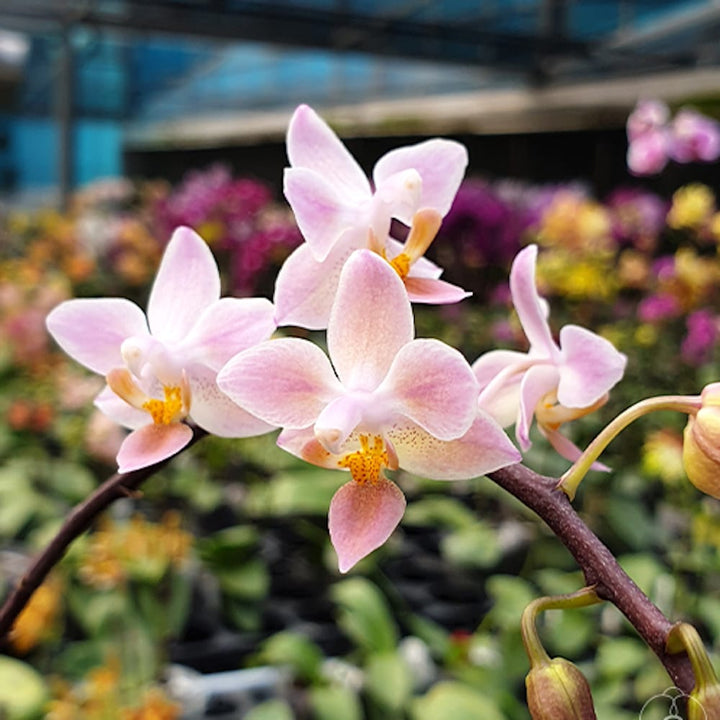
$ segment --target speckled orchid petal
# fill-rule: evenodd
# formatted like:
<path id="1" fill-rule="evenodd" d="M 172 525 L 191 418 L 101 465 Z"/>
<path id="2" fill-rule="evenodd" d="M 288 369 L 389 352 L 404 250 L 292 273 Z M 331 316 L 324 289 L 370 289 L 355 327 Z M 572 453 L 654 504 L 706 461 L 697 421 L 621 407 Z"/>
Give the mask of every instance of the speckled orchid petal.
<path id="1" fill-rule="evenodd" d="M 238 438 L 259 435 L 273 430 L 276 426 L 263 421 L 243 409 L 219 389 L 216 380 L 216 372 L 203 366 L 196 365 L 189 370 L 188 374 L 192 399 L 191 417 L 200 427 L 217 436 Z"/>
<path id="2" fill-rule="evenodd" d="M 543 397 L 557 388 L 559 373 L 558 369 L 553 365 L 534 365 L 524 374 L 520 388 L 520 406 L 516 426 L 516 437 L 524 452 L 531 446 L 529 436 L 532 420 L 537 404 Z"/>
<path id="3" fill-rule="evenodd" d="M 396 412 L 400 413 L 440 440 L 450 440 L 460 437 L 468 430 L 476 415 L 478 388 L 476 379 L 465 358 L 455 349 L 437 340 L 431 339 L 417 339 L 403 346 L 396 355 L 386 377 L 375 393 L 381 398 L 386 395 L 393 397 Z"/>
<path id="4" fill-rule="evenodd" d="M 337 243 L 322 263 L 316 259 L 307 243 L 301 245 L 293 251 L 283 264 L 276 279 L 274 298 L 275 320 L 278 326 L 293 325 L 313 330 L 319 330 L 327 327 L 340 276 L 344 263 L 354 250 L 364 247 L 368 241 L 364 231 L 354 231 L 345 235 L 341 242 Z"/>
<path id="5" fill-rule="evenodd" d="M 560 334 L 560 343 L 562 358 L 557 396 L 560 403 L 566 407 L 586 407 L 591 405 L 604 395 L 622 378 L 627 361 L 626 356 L 618 351 L 608 340 L 579 326 L 567 325 L 562 328 Z"/>
<path id="6" fill-rule="evenodd" d="M 314 426 L 304 428 L 294 429 L 286 428 L 281 431 L 277 440 L 278 447 L 305 461 L 318 466 L 330 469 L 339 469 L 338 461 L 339 457 L 325 449 L 315 435 Z"/>
<path id="7" fill-rule="evenodd" d="M 387 432 L 388 437 L 395 447 L 400 465 L 403 469 L 420 476 L 437 480 L 459 480 L 477 477 L 520 461 L 521 455 L 503 431 L 489 415 L 480 412 L 465 435 L 450 441 L 439 440 L 412 423 L 400 424 Z"/>
<path id="8" fill-rule="evenodd" d="M 348 259 L 341 274 L 336 298 L 331 313 L 327 334 L 328 351 L 341 382 L 349 389 L 371 390 L 377 387 L 387 373 L 394 357 L 401 347 L 412 339 L 414 331 L 411 307 L 403 284 L 396 272 L 378 255 L 368 250 L 358 250 Z"/>
<path id="9" fill-rule="evenodd" d="M 166 249 L 155 279 L 148 303 L 148 320 L 152 334 L 163 342 L 172 343 L 179 342 L 189 333 L 204 310 L 220 298 L 220 279 L 216 263 L 206 242 L 190 228 L 182 227 L 175 231 Z"/>
<path id="10" fill-rule="evenodd" d="M 241 407 L 269 424 L 283 427 L 300 428 L 312 425 L 326 404 L 342 393 L 342 388 L 335 375 L 328 359 L 321 349 L 309 341 L 297 338 L 280 338 L 262 343 L 239 354 L 228 362 L 216 377 L 219 388 Z"/>
<path id="11" fill-rule="evenodd" d="M 390 176 L 409 168 L 415 169 L 422 179 L 422 190 L 416 207 L 431 207 L 439 211 L 444 216 L 448 212 L 462 180 L 468 163 L 468 155 L 465 147 L 454 141 L 443 139 L 431 139 L 415 145 L 399 148 L 391 151 L 378 160 L 373 171 L 373 176 L 376 186 L 381 186 Z M 398 219 L 409 225 L 412 218 L 412 211 L 407 215 L 394 214 Z"/>
<path id="12" fill-rule="evenodd" d="M 50 312 L 46 320 L 47 329 L 60 347 L 72 358 L 96 373 L 105 374 L 114 367 L 122 365 L 123 361 L 120 351 L 123 340 L 130 336 L 147 336 L 149 331 L 143 311 L 133 302 L 120 298 L 69 299 L 61 303 Z"/>
<path id="13" fill-rule="evenodd" d="M 124 439 L 117 456 L 119 473 L 125 473 L 155 464 L 174 455 L 189 443 L 193 435 L 192 430 L 186 425 L 179 422 L 165 425 L 154 424 L 146 425 L 133 431 Z"/>
<path id="14" fill-rule="evenodd" d="M 363 170 L 329 126 L 307 105 L 300 105 L 295 111 L 289 124 L 287 136 L 287 151 L 289 160 L 292 166 L 311 170 L 326 179 L 328 183 L 353 202 L 360 202 L 371 195 L 370 184 Z"/>
<path id="15" fill-rule="evenodd" d="M 209 306 L 199 317 L 190 333 L 174 348 L 184 359 L 186 363 L 200 363 L 217 371 L 232 357 L 239 352 L 270 338 L 275 329 L 273 304 L 265 298 L 233 298 L 227 297 L 218 300 Z"/>
<path id="16" fill-rule="evenodd" d="M 531 345 L 531 350 L 546 357 L 553 358 L 558 355 L 559 351 L 552 337 L 547 319 L 548 313 L 548 307 L 544 300 L 538 295 L 535 279 L 536 260 L 538 251 L 537 245 L 530 245 L 519 252 L 513 263 L 510 276 L 510 286 L 514 306 L 517 312 L 524 331 Z"/>
<path id="17" fill-rule="evenodd" d="M 337 553 L 340 572 L 345 573 L 360 560 L 385 542 L 397 526 L 405 512 L 406 502 L 403 493 L 394 483 L 381 477 L 376 483 L 360 484 L 352 481 L 345 484 L 334 495 L 330 505 L 328 522 L 331 541 Z"/>

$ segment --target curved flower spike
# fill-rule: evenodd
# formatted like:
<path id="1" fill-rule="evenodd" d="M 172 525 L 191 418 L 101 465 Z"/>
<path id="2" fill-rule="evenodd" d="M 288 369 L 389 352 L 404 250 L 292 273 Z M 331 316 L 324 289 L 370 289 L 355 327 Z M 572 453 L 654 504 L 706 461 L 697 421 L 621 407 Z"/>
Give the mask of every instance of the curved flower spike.
<path id="1" fill-rule="evenodd" d="M 513 302 L 530 345 L 529 352 L 492 351 L 480 357 L 472 367 L 480 386 L 479 402 L 481 409 L 487 411 L 503 425 L 516 424 L 516 436 L 522 450 L 530 448 L 529 434 L 533 416 L 537 418 L 540 430 L 563 457 L 575 461 L 580 451 L 558 431 L 562 424 L 591 412 L 604 403 L 608 392 L 622 377 L 627 358 L 603 338 L 579 326 L 565 325 L 559 333 L 559 346 L 553 339 L 547 319 L 548 305 L 538 294 L 535 282 L 537 246 L 530 245 L 518 254 L 511 269 L 510 285 Z"/>
<path id="2" fill-rule="evenodd" d="M 520 455 L 495 421 L 477 409 L 477 383 L 468 364 L 458 351 L 434 339 L 415 339 L 411 308 L 400 276 L 376 253 L 362 249 L 351 256 L 342 271 L 327 330 L 328 357 L 315 344 L 300 338 L 282 338 L 259 344 L 231 359 L 218 375 L 218 386 L 240 405 L 267 422 L 284 428 L 277 442 L 282 448 L 316 465 L 350 471 L 352 480 L 340 488 L 331 501 L 329 516 L 330 538 L 337 552 L 341 572 L 347 571 L 360 559 L 385 542 L 402 517 L 406 501 L 398 487 L 384 476 L 384 470 L 401 468 L 433 479 L 450 480 L 474 477 L 519 461 Z"/>
<path id="3" fill-rule="evenodd" d="M 458 302 L 470 293 L 440 280 L 442 270 L 422 256 L 436 235 L 442 218 L 448 211 L 462 179 L 468 159 L 465 147 L 454 141 L 433 139 L 389 152 L 378 161 L 373 172 L 374 192 L 362 169 L 328 125 L 309 106 L 301 105 L 294 113 L 288 129 L 287 150 L 291 166 L 285 170 L 284 191 L 306 242 L 294 251 L 282 267 L 276 282 L 275 294 L 276 318 L 279 325 L 298 325 L 313 329 L 324 329 L 327 325 L 342 266 L 354 250 L 369 247 L 391 263 L 405 283 L 411 301 L 438 304 Z M 412 227 L 405 247 L 388 236 L 393 217 Z"/>
<path id="4" fill-rule="evenodd" d="M 234 354 L 270 337 L 275 329 L 272 304 L 264 299 L 220 298 L 220 280 L 218 270 L 207 244 L 189 228 L 179 228 L 174 233 L 165 251 L 149 298 L 147 318 L 141 309 L 129 300 L 118 298 L 74 299 L 62 303 L 47 316 L 48 330 L 61 347 L 73 358 L 93 371 L 106 376 L 107 386 L 96 398 L 96 405 L 115 421 L 133 430 L 123 443 L 117 457 L 120 472 L 127 472 L 156 463 L 176 453 L 190 441 L 193 433 L 183 420 L 190 419 L 209 432 L 220 436 L 243 437 L 264 433 L 274 428 L 238 407 L 216 388 L 216 372 Z"/>

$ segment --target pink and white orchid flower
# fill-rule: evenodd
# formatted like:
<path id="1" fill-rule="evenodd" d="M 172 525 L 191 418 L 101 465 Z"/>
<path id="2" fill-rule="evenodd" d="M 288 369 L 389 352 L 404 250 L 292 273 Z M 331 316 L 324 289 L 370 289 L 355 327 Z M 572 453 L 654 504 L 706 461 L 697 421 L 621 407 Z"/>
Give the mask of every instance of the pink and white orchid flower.
<path id="1" fill-rule="evenodd" d="M 373 172 L 374 192 L 364 172 L 330 127 L 309 106 L 301 105 L 294 113 L 288 129 L 287 150 L 291 167 L 285 170 L 284 191 L 306 242 L 296 249 L 286 261 L 277 277 L 274 300 L 278 324 L 320 329 L 326 327 L 343 264 L 354 250 L 369 247 L 388 261 L 403 280 L 410 301 L 436 304 L 455 303 L 470 294 L 439 279 L 442 270 L 423 256 L 437 233 L 443 216 L 448 212 L 463 177 L 468 160 L 467 151 L 460 143 L 443 139 L 434 139 L 388 152 L 376 164 Z M 389 236 L 393 217 L 411 228 L 404 246 Z"/>
<path id="2" fill-rule="evenodd" d="M 627 359 L 607 340 L 579 326 L 566 324 L 559 333 L 559 346 L 554 340 L 547 320 L 548 305 L 538 294 L 535 279 L 537 245 L 530 245 L 522 250 L 514 260 L 510 276 L 510 287 L 514 306 L 530 344 L 528 353 L 503 350 L 491 351 L 480 357 L 472 367 L 480 386 L 479 403 L 481 408 L 492 415 L 504 427 L 515 422 L 517 439 L 522 449 L 527 450 L 531 445 L 529 434 L 533 416 L 537 418 L 540 430 L 563 457 L 575 461 L 580 451 L 558 430 L 562 424 L 595 410 L 606 401 L 609 390 L 622 378 Z"/>
<path id="3" fill-rule="evenodd" d="M 73 299 L 62 303 L 47 316 L 47 329 L 65 352 L 89 369 L 106 377 L 107 384 L 94 403 L 109 417 L 132 430 L 120 447 L 117 457 L 120 472 L 128 472 L 166 459 L 184 447 L 192 437 L 192 429 L 182 421 L 190 419 L 210 433 L 227 437 L 245 437 L 270 431 L 274 428 L 236 406 L 217 387 L 216 376 L 219 369 L 236 353 L 269 338 L 275 329 L 272 304 L 266 299 L 220 298 L 220 279 L 217 267 L 207 244 L 189 228 L 178 228 L 166 248 L 149 299 L 147 318 L 136 304 L 124 298 Z"/>
<path id="4" fill-rule="evenodd" d="M 415 339 L 411 306 L 399 275 L 377 254 L 365 249 L 354 252 L 342 270 L 327 330 L 328 358 L 318 346 L 301 338 L 278 338 L 243 351 L 223 368 L 218 377 L 219 387 L 242 406 L 267 422 L 284 428 L 277 441 L 282 448 L 318 466 L 348 470 L 353 478 L 334 495 L 329 510 L 329 533 L 339 558 L 339 568 L 343 573 L 386 540 L 404 515 L 405 499 L 398 487 L 384 475 L 383 469 L 401 469 L 440 481 L 471 478 L 519 461 L 520 455 L 497 423 L 477 408 L 478 386 L 469 364 L 458 351 L 435 339 Z"/>

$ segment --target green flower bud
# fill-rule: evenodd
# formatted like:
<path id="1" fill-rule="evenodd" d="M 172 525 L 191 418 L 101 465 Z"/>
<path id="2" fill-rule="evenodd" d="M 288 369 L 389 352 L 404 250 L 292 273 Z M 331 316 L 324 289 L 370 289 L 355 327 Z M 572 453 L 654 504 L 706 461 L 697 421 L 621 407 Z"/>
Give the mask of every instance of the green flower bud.
<path id="1" fill-rule="evenodd" d="M 688 720 L 710 720 L 714 718 L 720 718 L 720 685 L 716 682 L 709 685 L 705 684 L 698 686 L 691 692 L 687 705 L 687 716 Z"/>
<path id="2" fill-rule="evenodd" d="M 587 680 L 575 665 L 563 658 L 556 657 L 545 663 L 534 665 L 526 677 L 527 703 L 533 720 L 596 720 L 591 692 Z"/>
<path id="3" fill-rule="evenodd" d="M 699 490 L 713 497 L 720 499 L 720 383 L 714 383 L 705 387 L 701 395 L 702 406 L 695 415 L 691 414 L 684 432 L 683 461 L 688 478 Z"/>

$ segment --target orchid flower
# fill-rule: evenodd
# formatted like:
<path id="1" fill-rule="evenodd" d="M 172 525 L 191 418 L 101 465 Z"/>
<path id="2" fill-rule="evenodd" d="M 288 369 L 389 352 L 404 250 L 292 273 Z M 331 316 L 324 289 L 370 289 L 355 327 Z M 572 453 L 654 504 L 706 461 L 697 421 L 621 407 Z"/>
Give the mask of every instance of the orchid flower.
<path id="1" fill-rule="evenodd" d="M 628 140 L 627 163 L 629 171 L 635 175 L 650 175 L 659 173 L 666 165 L 669 157 L 671 146 L 671 134 L 668 127 L 668 122 L 670 114 L 669 108 L 664 103 L 654 100 L 640 100 L 628 118 L 626 127 Z"/>
<path id="2" fill-rule="evenodd" d="M 503 350 L 491 351 L 480 357 L 472 367 L 480 386 L 479 405 L 505 427 L 515 422 L 517 440 L 524 451 L 530 447 L 529 431 L 534 415 L 537 419 L 540 430 L 563 457 L 575 461 L 580 451 L 558 430 L 562 424 L 595 410 L 606 401 L 608 392 L 622 377 L 627 358 L 615 349 L 609 341 L 577 325 L 565 325 L 559 333 L 559 346 L 554 340 L 547 320 L 548 305 L 538 294 L 535 281 L 537 245 L 530 245 L 520 252 L 513 263 L 510 276 L 510 288 L 514 305 L 530 345 L 528 353 Z"/>
<path id="3" fill-rule="evenodd" d="M 284 192 L 306 241 L 291 254 L 282 267 L 276 281 L 274 300 L 278 325 L 294 325 L 323 330 L 327 325 L 342 266 L 354 250 L 368 247 L 387 260 L 403 280 L 410 301 L 434 304 L 455 303 L 470 294 L 439 279 L 442 270 L 423 256 L 437 233 L 443 216 L 448 212 L 463 177 L 468 160 L 466 149 L 459 143 L 443 139 L 435 139 L 393 150 L 379 159 L 373 170 L 374 192 L 365 173 L 329 126 L 309 106 L 301 105 L 294 113 L 288 129 L 287 150 L 291 167 L 285 170 Z M 409 235 L 404 245 L 389 236 L 393 217 L 410 227 Z"/>
<path id="4" fill-rule="evenodd" d="M 469 364 L 458 351 L 435 339 L 415 339 L 411 307 L 401 277 L 377 254 L 365 248 L 354 253 L 343 267 L 327 330 L 328 356 L 312 342 L 298 338 L 280 338 L 254 346 L 235 357 L 218 373 L 218 386 L 240 405 L 267 422 L 283 428 L 277 443 L 285 450 L 315 465 L 349 471 L 352 478 L 335 493 L 329 508 L 329 530 L 342 573 L 386 541 L 404 514 L 405 500 L 399 488 L 385 476 L 384 469 L 401 469 L 440 481 L 471 478 L 519 461 L 520 455 L 497 423 L 477 408 L 478 386 Z"/>
<path id="5" fill-rule="evenodd" d="M 135 303 L 123 298 L 74 299 L 61 303 L 47 317 L 47 329 L 65 352 L 89 369 L 106 377 L 107 384 L 94 403 L 109 417 L 132 430 L 120 447 L 117 457 L 120 472 L 128 472 L 166 459 L 187 445 L 192 436 L 192 429 L 183 421 L 190 419 L 210 433 L 227 437 L 244 437 L 264 433 L 274 428 L 233 404 L 216 386 L 216 373 L 234 354 L 270 337 L 275 329 L 272 304 L 266 299 L 220 298 L 220 279 L 217 267 L 207 244 L 190 229 L 182 227 L 175 231 L 165 251 L 149 299 L 147 317 Z"/>

